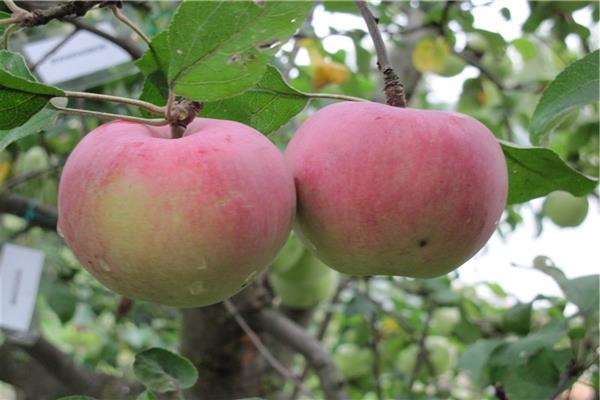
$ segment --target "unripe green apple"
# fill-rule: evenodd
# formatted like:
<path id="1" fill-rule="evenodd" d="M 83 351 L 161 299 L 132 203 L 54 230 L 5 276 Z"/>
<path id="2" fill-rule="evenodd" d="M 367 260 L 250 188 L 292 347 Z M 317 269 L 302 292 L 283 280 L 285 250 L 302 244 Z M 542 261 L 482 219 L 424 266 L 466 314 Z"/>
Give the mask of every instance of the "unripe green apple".
<path id="1" fill-rule="evenodd" d="M 440 336 L 428 336 L 425 340 L 425 347 L 428 352 L 429 358 L 434 368 L 435 376 L 438 376 L 451 369 L 456 365 L 458 351 L 456 347 L 449 342 L 447 338 Z M 405 376 L 410 376 L 414 369 L 419 351 L 419 347 L 415 344 L 411 344 L 400 353 L 396 361 L 396 366 L 398 370 L 402 371 Z M 430 373 L 425 364 L 421 368 L 421 372 L 425 371 Z"/>
<path id="2" fill-rule="evenodd" d="M 458 113 L 401 108 L 370 102 L 341 102 L 325 107 L 310 117 L 298 130 L 288 145 L 286 157 L 293 171 L 298 197 L 298 208 L 295 231 L 311 252 L 332 268 L 350 275 L 395 275 L 425 278 L 439 276 L 454 270 L 474 255 L 487 241 L 494 231 L 505 205 L 507 192 L 507 167 L 501 148 L 492 133 L 482 124 L 470 117 Z"/>
<path id="3" fill-rule="evenodd" d="M 449 335 L 453 330 L 456 325 L 460 322 L 461 317 L 460 310 L 455 307 L 442 307 L 436 309 L 433 311 L 429 327 L 429 331 L 432 335 L 445 336 Z"/>
<path id="4" fill-rule="evenodd" d="M 294 308 L 307 308 L 312 307 L 325 300 L 331 297 L 336 287 L 338 279 L 338 274 L 333 270 L 329 268 L 318 259 L 310 253 L 306 251 L 301 242 L 292 235 L 284 248 L 299 245 L 303 254 L 292 264 L 283 259 L 276 260 L 273 264 L 269 279 L 275 293 L 281 298 L 281 302 L 287 306 Z"/>
<path id="5" fill-rule="evenodd" d="M 295 208 L 295 195 L 292 177 L 282 155 L 272 143 L 256 130 L 237 122 L 197 118 L 187 128 L 182 138 L 171 139 L 169 126 L 155 127 L 131 122 L 117 121 L 102 125 L 86 135 L 70 155 L 61 176 L 59 192 L 59 230 L 77 258 L 88 271 L 107 287 L 124 296 L 173 306 L 188 307 L 204 306 L 224 300 L 238 291 L 273 260 L 289 235 Z"/>
<path id="6" fill-rule="evenodd" d="M 362 377 L 371 373 L 374 360 L 372 352 L 367 348 L 361 348 L 352 343 L 344 343 L 337 347 L 333 354 L 334 362 L 346 380 L 350 380 Z"/>
<path id="7" fill-rule="evenodd" d="M 587 197 L 577 197 L 565 191 L 556 191 L 549 194 L 543 204 L 543 214 L 548 217 L 557 225 L 561 227 L 575 227 L 581 224 L 586 218 L 588 210 L 588 204 Z"/>

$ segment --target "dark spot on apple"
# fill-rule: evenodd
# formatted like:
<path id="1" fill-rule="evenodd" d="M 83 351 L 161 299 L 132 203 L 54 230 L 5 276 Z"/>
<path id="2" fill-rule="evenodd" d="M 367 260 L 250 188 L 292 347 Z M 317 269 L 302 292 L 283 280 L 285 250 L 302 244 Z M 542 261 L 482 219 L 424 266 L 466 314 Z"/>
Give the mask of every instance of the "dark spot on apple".
<path id="1" fill-rule="evenodd" d="M 262 42 L 257 44 L 258 51 L 259 50 L 267 50 L 272 49 L 282 43 L 276 38 L 275 38 L 268 41 Z"/>
<path id="2" fill-rule="evenodd" d="M 418 246 L 422 248 L 424 247 L 429 243 L 428 239 L 421 239 L 418 244 L 420 245 Z"/>

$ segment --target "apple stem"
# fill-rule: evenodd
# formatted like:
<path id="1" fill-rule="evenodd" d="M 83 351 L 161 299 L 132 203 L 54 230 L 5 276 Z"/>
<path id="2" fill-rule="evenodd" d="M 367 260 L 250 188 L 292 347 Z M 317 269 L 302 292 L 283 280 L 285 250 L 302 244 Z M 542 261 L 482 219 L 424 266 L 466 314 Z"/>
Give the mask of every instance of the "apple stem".
<path id="1" fill-rule="evenodd" d="M 64 91 L 66 97 L 71 98 L 80 98 L 93 100 L 104 101 L 126 104 L 136 106 L 149 112 L 155 114 L 163 115 L 166 108 L 155 105 L 151 103 L 140 100 L 117 96 L 107 95 L 96 93 L 81 92 L 71 91 Z"/>
<path id="2" fill-rule="evenodd" d="M 136 122 L 148 125 L 160 126 L 168 124 L 168 121 L 165 119 L 152 119 L 142 118 L 110 113 L 71 108 L 59 106 L 50 102 L 49 104 L 55 109 L 62 112 L 80 115 L 89 116 L 112 119 L 118 119 L 132 122 Z"/>
<path id="3" fill-rule="evenodd" d="M 188 125 L 195 119 L 197 114 L 203 107 L 203 103 L 184 99 L 174 103 L 173 95 L 169 95 L 169 103 L 167 107 L 167 113 L 166 117 L 170 124 L 171 128 L 171 135 L 173 139 L 180 138 L 183 136 Z"/>
<path id="4" fill-rule="evenodd" d="M 370 35 L 373 41 L 378 59 L 377 64 L 378 68 L 382 73 L 384 77 L 384 90 L 386 97 L 386 101 L 388 105 L 399 107 L 406 107 L 406 101 L 405 97 L 404 86 L 401 82 L 399 77 L 395 72 L 392 67 L 389 60 L 383 39 L 377 25 L 378 22 L 364 0 L 356 0 L 356 4 L 367 26 Z"/>
<path id="5" fill-rule="evenodd" d="M 302 93 L 305 95 L 310 98 L 319 99 L 329 99 L 347 101 L 354 101 L 358 102 L 369 101 L 366 99 L 357 97 L 338 94 L 322 93 Z"/>

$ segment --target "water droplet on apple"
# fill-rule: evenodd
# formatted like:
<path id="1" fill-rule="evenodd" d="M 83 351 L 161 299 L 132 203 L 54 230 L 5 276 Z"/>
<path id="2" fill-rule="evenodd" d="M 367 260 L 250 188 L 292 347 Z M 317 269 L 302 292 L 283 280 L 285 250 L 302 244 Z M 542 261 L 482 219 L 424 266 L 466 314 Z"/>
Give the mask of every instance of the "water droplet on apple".
<path id="1" fill-rule="evenodd" d="M 56 231 L 59 237 L 64 238 L 64 234 L 61 229 L 59 224 L 58 226 L 57 224 L 57 228 Z"/>
<path id="2" fill-rule="evenodd" d="M 188 288 L 189 292 L 193 295 L 196 295 L 204 291 L 205 289 L 203 281 L 195 281 L 197 282 L 193 282 Z"/>
<path id="3" fill-rule="evenodd" d="M 293 18 L 293 20 L 292 18 L 290 22 L 292 23 L 296 22 L 296 18 Z"/>
<path id="4" fill-rule="evenodd" d="M 108 272 L 110 271 L 110 267 L 108 263 L 103 259 L 99 259 L 98 264 L 100 268 L 104 271 Z"/>
<path id="5" fill-rule="evenodd" d="M 197 270 L 201 270 L 199 271 L 205 270 L 209 267 L 208 266 L 206 259 L 203 257 L 200 262 L 198 266 L 197 265 Z"/>

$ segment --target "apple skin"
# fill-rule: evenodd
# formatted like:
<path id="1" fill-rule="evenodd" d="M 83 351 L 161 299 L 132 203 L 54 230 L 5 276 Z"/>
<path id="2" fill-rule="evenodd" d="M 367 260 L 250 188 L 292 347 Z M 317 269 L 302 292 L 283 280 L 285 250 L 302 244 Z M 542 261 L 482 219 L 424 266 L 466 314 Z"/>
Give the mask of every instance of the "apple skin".
<path id="1" fill-rule="evenodd" d="M 475 254 L 487 241 L 492 234 L 505 206 L 507 191 L 507 167 L 501 148 L 490 131 L 475 119 L 458 113 L 399 108 L 373 102 L 341 102 L 326 107 L 311 116 L 298 130 L 288 145 L 286 156 L 294 175 L 298 200 L 295 231 L 311 252 L 332 268 L 350 275 L 394 275 L 427 278 L 443 275 L 457 268 Z"/>
<path id="2" fill-rule="evenodd" d="M 248 126 L 230 121 L 197 118 L 188 126 L 183 138 L 171 139 L 169 126 L 153 127 L 131 122 L 115 121 L 96 128 L 81 141 L 70 155 L 61 176 L 59 192 L 59 231 L 82 265 L 105 286 L 124 296 L 173 306 L 186 307 L 204 306 L 221 301 L 233 295 L 271 262 L 289 235 L 295 211 L 295 192 L 291 174 L 280 151 L 261 134 Z"/>

